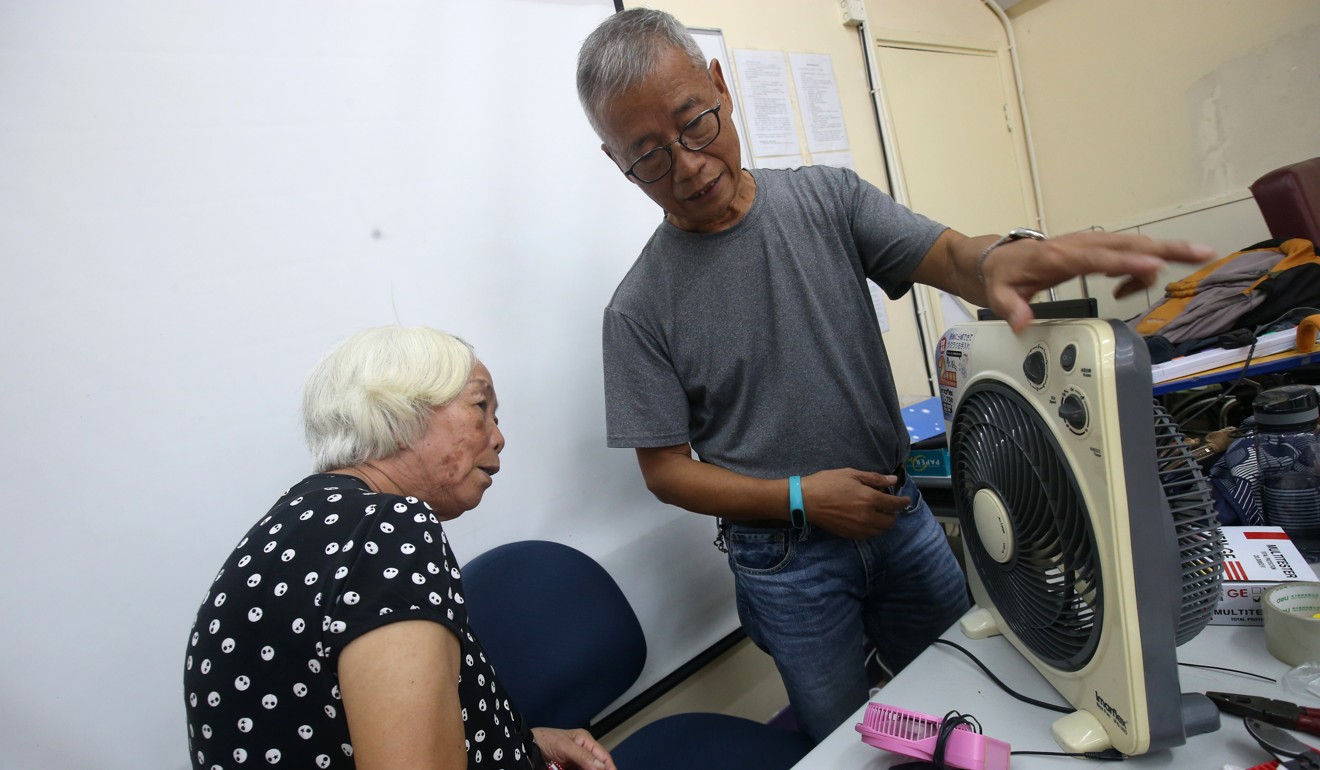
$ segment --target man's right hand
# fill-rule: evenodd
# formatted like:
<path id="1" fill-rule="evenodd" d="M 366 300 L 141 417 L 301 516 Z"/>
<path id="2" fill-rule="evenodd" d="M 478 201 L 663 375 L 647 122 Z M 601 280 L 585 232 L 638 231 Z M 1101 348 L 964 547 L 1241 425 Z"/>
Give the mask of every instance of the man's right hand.
<path id="1" fill-rule="evenodd" d="M 763 520 L 777 511 L 779 521 L 788 522 L 788 490 L 785 478 L 753 478 L 694 459 L 689 444 L 636 449 L 638 461 L 649 490 L 661 501 L 696 512 L 737 521 Z M 898 481 L 895 476 L 847 468 L 820 471 L 801 478 L 804 508 L 808 523 L 848 539 L 863 539 L 883 532 L 893 526 L 898 513 L 911 503 L 911 498 L 891 495 L 887 490 Z"/>
<path id="2" fill-rule="evenodd" d="M 890 495 L 888 489 L 897 482 L 896 476 L 846 468 L 821 471 L 802 478 L 803 503 L 807 520 L 812 525 L 849 539 L 864 539 L 886 531 L 894 525 L 898 513 L 911 504 L 911 497 Z"/>

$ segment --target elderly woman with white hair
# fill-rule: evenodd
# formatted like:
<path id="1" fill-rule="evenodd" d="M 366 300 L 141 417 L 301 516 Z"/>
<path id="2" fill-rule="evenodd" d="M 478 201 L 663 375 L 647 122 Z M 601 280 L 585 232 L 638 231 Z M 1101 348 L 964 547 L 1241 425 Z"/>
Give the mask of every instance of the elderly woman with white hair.
<path id="1" fill-rule="evenodd" d="M 468 625 L 459 568 L 440 523 L 477 506 L 499 468 L 504 439 L 496 417 L 497 401 L 491 374 L 463 340 L 431 328 L 389 326 L 362 331 L 334 350 L 314 369 L 303 391 L 302 417 L 316 472 L 290 488 L 238 543 L 202 602 L 188 643 L 184 680 L 192 764 L 199 769 L 275 764 L 300 768 L 545 768 L 549 762 L 567 767 L 614 770 L 609 754 L 585 731 L 525 727 Z"/>

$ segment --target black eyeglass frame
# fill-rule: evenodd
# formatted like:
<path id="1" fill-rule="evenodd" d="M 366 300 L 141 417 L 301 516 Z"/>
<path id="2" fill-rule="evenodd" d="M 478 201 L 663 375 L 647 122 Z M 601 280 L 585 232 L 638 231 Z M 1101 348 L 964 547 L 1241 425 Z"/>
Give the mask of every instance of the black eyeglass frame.
<path id="1" fill-rule="evenodd" d="M 625 176 L 633 178 L 642 184 L 651 184 L 659 181 L 671 172 L 674 164 L 673 152 L 671 148 L 675 144 L 679 144 L 690 152 L 698 152 L 711 145 L 719 136 L 722 131 L 722 121 L 720 117 L 722 102 L 718 100 L 714 106 L 699 113 L 686 123 L 679 133 L 676 139 L 667 144 L 658 146 L 647 152 L 633 161 L 624 173 Z M 709 114 L 714 114 L 716 121 L 716 130 L 710 139 L 699 146 L 690 146 L 684 140 L 684 135 L 691 128 Z M 669 164 L 665 171 L 653 179 L 644 179 L 635 172 L 636 166 L 656 153 L 662 151 L 669 156 Z"/>

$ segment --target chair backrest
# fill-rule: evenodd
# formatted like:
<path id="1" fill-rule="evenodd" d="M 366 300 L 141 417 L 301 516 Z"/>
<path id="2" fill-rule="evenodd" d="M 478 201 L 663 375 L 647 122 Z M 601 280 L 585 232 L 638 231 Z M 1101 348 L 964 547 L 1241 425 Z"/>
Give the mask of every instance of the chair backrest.
<path id="1" fill-rule="evenodd" d="M 635 683 L 647 658 L 645 638 L 635 613 L 612 577 L 592 558 L 568 546 L 548 541 L 520 541 L 499 546 L 472 559 L 461 571 L 470 623 L 514 705 L 530 725 L 564 728 L 582 727 Z"/>
<path id="2" fill-rule="evenodd" d="M 1320 247 L 1320 156 L 1274 170 L 1262 176 L 1250 185 L 1250 190 L 1273 237 L 1282 239 L 1305 238 Z"/>

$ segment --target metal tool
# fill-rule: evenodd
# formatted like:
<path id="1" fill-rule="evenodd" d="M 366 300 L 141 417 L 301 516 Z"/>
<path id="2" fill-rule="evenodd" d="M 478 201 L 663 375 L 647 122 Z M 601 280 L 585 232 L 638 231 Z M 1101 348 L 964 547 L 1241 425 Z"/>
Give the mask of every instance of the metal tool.
<path id="1" fill-rule="evenodd" d="M 1277 756 L 1292 758 L 1283 762 L 1281 766 L 1294 770 L 1320 770 L 1320 753 L 1295 738 L 1282 729 L 1256 719 L 1246 718 L 1245 724 L 1248 731 L 1261 747 Z"/>
<path id="2" fill-rule="evenodd" d="M 1207 692 L 1206 696 L 1223 712 L 1232 715 L 1256 719 L 1269 724 L 1301 731 L 1320 736 L 1320 709 L 1304 707 L 1291 702 L 1263 697 L 1221 692 Z"/>

